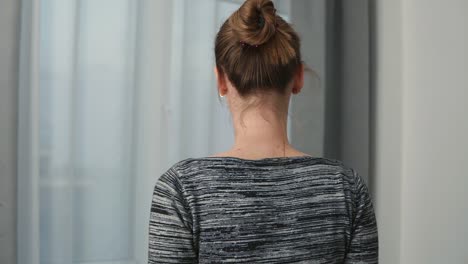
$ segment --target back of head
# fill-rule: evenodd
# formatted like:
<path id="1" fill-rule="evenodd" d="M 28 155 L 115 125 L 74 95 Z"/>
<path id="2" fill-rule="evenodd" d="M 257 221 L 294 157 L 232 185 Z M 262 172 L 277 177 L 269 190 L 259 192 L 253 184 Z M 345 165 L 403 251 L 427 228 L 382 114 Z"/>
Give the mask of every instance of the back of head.
<path id="1" fill-rule="evenodd" d="M 277 14 L 273 2 L 269 0 L 246 0 L 243 5 L 228 18 L 221 27 L 216 37 L 215 44 L 215 51 L 216 65 L 221 75 L 226 74 L 231 83 L 235 86 L 240 96 L 244 97 L 260 91 L 274 91 L 284 94 L 288 84 L 292 79 L 296 71 L 302 62 L 300 51 L 300 39 L 292 27 Z"/>

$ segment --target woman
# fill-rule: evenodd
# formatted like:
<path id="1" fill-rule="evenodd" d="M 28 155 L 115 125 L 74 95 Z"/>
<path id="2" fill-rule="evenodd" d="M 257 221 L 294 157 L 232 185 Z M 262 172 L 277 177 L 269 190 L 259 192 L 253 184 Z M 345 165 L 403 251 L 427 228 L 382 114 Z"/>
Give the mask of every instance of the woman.
<path id="1" fill-rule="evenodd" d="M 185 159 L 176 163 L 159 178 L 154 188 L 149 227 L 149 263 L 378 263 L 378 240 L 376 220 L 367 187 L 356 171 L 337 160 L 310 156 L 292 147 L 288 141 L 286 128 L 288 105 L 291 94 L 298 94 L 302 88 L 304 67 L 301 58 L 299 37 L 289 24 L 276 14 L 273 3 L 268 0 L 248 0 L 226 20 L 216 36 L 215 49 L 217 83 L 219 95 L 225 99 L 231 112 L 235 131 L 235 142 L 231 150 L 206 157 Z"/>

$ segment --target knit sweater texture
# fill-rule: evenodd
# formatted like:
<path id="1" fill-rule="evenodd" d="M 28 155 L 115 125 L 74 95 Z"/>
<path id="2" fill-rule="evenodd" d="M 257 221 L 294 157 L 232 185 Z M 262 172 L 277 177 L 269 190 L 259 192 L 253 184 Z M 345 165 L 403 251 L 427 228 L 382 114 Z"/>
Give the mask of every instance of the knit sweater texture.
<path id="1" fill-rule="evenodd" d="M 366 183 L 356 171 L 339 160 L 312 156 L 297 156 L 295 157 L 277 157 L 252 160 L 233 157 L 213 157 L 187 158 L 176 163 L 161 175 L 155 183 L 150 213 L 149 230 L 149 263 L 307 263 L 378 263 L 378 230 L 372 202 Z"/>

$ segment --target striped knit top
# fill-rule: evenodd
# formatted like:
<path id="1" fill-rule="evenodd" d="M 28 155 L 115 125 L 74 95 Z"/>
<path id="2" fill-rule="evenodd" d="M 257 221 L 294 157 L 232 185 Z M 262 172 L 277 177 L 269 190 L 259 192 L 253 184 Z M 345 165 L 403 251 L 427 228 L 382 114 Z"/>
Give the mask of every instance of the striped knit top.
<path id="1" fill-rule="evenodd" d="M 277 157 L 251 160 L 234 157 L 214 157 L 188 158 L 177 162 L 160 176 L 155 185 L 152 200 L 149 225 L 149 263 L 358 263 L 378 263 L 378 239 L 377 224 L 371 199 L 366 184 L 354 169 L 346 166 L 339 160 L 311 156 Z"/>

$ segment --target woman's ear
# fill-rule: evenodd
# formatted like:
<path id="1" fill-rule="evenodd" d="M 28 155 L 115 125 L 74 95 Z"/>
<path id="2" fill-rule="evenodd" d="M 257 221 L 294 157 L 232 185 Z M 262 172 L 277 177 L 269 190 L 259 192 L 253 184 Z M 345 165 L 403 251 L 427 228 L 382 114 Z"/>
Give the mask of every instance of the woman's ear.
<path id="1" fill-rule="evenodd" d="M 294 80 L 294 84 L 292 88 L 292 93 L 294 94 L 298 94 L 301 90 L 304 84 L 304 65 L 301 63 L 298 68 L 298 69 L 295 74 Z"/>
<path id="2" fill-rule="evenodd" d="M 216 78 L 218 90 L 218 92 L 221 96 L 222 95 L 226 94 L 227 90 L 226 83 L 224 79 L 224 76 L 215 65 L 214 70 L 214 71 Z"/>

